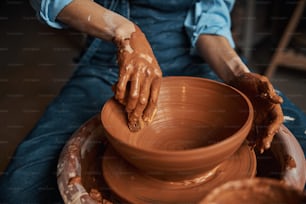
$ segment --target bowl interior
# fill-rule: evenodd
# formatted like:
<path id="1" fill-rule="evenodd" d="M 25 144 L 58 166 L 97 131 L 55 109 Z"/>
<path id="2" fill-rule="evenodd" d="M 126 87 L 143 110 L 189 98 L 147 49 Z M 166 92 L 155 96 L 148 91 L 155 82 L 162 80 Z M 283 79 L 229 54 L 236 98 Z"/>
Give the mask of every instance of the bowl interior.
<path id="1" fill-rule="evenodd" d="M 224 84 L 210 80 L 192 77 L 165 77 L 163 79 L 158 102 L 158 110 L 151 124 L 137 132 L 131 132 L 128 128 L 126 114 L 123 107 L 114 100 L 109 100 L 102 109 L 102 123 L 108 134 L 116 140 L 120 142 L 140 149 L 156 151 L 183 151 L 196 149 L 210 146 L 221 142 L 231 137 L 241 129 L 249 119 L 251 106 L 246 97 L 236 90 Z"/>

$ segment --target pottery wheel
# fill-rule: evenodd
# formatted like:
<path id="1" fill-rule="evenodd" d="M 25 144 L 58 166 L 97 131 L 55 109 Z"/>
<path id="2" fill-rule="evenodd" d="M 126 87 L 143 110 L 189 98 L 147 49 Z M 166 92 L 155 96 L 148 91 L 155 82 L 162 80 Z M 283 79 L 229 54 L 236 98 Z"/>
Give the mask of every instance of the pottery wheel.
<path id="1" fill-rule="evenodd" d="M 117 203 L 116 198 L 107 186 L 104 180 L 101 163 L 104 157 L 105 149 L 108 145 L 102 128 L 99 113 L 81 126 L 72 136 L 63 149 L 60 156 L 57 169 L 57 179 L 59 190 L 65 203 L 108 203 L 106 204 Z M 271 150 L 266 153 L 256 155 L 257 161 L 256 177 L 273 177 L 283 181 L 287 184 L 302 190 L 304 187 L 306 179 L 306 164 L 303 150 L 291 132 L 283 125 L 280 130 L 272 142 Z M 255 167 L 253 165 L 254 154 L 247 148 L 244 145 L 236 154 L 226 162 L 236 158 L 241 158 L 237 153 L 246 150 L 247 154 L 241 153 L 243 155 L 242 159 L 247 159 L 243 162 L 249 162 L 250 169 L 244 169 L 244 171 L 240 171 L 241 167 L 238 167 L 239 170 L 231 170 L 233 175 L 228 174 L 225 168 L 223 173 L 220 167 L 218 176 L 222 178 L 223 182 L 227 179 L 234 179 L 234 177 L 240 177 L 242 173 L 252 175 Z M 158 190 L 154 189 L 157 194 L 163 195 L 161 186 L 168 191 L 174 191 L 180 201 L 187 196 L 181 192 L 187 188 L 183 186 L 169 188 L 165 183 L 153 182 L 152 186 L 158 186 Z M 213 188 L 217 181 L 215 177 L 205 184 L 201 186 L 197 185 L 189 186 L 190 192 L 195 188 L 205 191 Z M 129 192 L 134 196 L 145 196 L 142 194 L 138 194 L 135 190 L 143 191 L 132 186 L 130 181 L 127 179 L 127 186 L 120 186 L 125 188 L 124 190 Z M 287 165 L 289 157 L 295 160 L 296 167 L 291 167 Z M 118 179 L 122 176 L 123 172 L 119 175 L 114 174 L 117 170 L 112 171 L 114 172 L 107 171 Z M 120 192 L 115 187 L 113 192 Z M 81 180 L 74 180 L 74 178 L 81 178 Z M 137 183 L 138 187 L 144 186 Z M 131 171 L 125 173 L 131 175 Z M 137 200 L 136 204 L 142 202 Z M 81 181 L 79 182 L 70 182 L 72 181 Z"/>
<path id="2" fill-rule="evenodd" d="M 254 177 L 256 172 L 256 157 L 254 151 L 249 148 L 246 144 L 243 144 L 239 150 L 231 157 L 222 163 L 211 171 L 204 174 L 196 176 L 194 179 L 175 182 L 164 181 L 145 175 L 140 171 L 129 164 L 124 160 L 110 147 L 107 148 L 102 160 L 102 166 L 104 177 L 108 185 L 116 195 L 131 203 L 194 203 L 199 201 L 213 188 L 228 181 L 233 180 Z"/>

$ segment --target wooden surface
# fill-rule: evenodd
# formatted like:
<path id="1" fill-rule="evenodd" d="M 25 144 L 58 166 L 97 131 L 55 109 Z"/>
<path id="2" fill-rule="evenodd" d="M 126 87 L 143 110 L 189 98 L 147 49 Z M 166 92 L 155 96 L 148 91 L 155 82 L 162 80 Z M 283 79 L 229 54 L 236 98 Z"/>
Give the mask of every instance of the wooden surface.
<path id="1" fill-rule="evenodd" d="M 270 64 L 268 68 L 266 69 L 265 74 L 267 77 L 271 78 L 274 73 L 279 66 L 284 66 L 292 68 L 296 68 L 301 69 L 306 71 L 306 57 L 302 54 L 298 54 L 287 48 L 288 45 L 292 39 L 293 35 L 294 37 L 295 30 L 300 20 L 301 20 L 305 5 L 306 1 L 306 0 L 299 0 L 298 5 L 297 3 L 296 7 L 288 24 L 276 50 Z"/>

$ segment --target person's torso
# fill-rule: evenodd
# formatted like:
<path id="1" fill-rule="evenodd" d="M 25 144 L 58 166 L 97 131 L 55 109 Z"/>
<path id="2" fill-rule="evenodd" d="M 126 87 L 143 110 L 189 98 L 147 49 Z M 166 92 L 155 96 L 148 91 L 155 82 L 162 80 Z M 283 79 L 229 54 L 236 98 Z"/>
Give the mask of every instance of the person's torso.
<path id="1" fill-rule="evenodd" d="M 184 69 L 194 62 L 194 57 L 190 56 L 190 49 L 191 45 L 184 28 L 184 22 L 188 11 L 193 4 L 193 1 L 179 0 L 99 0 L 99 3 L 103 6 L 120 14 L 128 18 L 133 22 L 137 24 L 145 34 L 165 75 L 177 75 L 178 72 L 184 72 Z M 105 65 L 109 64 L 116 64 L 116 48 L 112 43 L 101 41 L 99 47 L 94 51 L 96 52 L 93 56 L 94 63 L 100 63 Z"/>

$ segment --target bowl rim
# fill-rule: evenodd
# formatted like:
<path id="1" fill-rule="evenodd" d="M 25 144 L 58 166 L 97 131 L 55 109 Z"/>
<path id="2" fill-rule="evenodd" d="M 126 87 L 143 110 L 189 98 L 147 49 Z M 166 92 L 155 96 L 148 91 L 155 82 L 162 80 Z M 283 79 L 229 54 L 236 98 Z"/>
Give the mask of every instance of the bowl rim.
<path id="1" fill-rule="evenodd" d="M 193 149 L 171 151 L 155 149 L 144 149 L 138 146 L 135 146 L 125 142 L 119 138 L 111 135 L 107 129 L 104 124 L 103 118 L 103 114 L 105 110 L 106 104 L 110 101 L 118 102 L 114 98 L 108 99 L 103 106 L 100 114 L 101 120 L 102 125 L 107 137 L 111 137 L 115 141 L 129 148 L 133 149 L 138 152 L 141 152 L 153 155 L 168 156 L 183 156 L 194 155 L 200 155 L 197 157 L 203 157 L 198 153 L 208 152 L 208 153 L 215 149 L 223 149 L 219 148 L 233 142 L 233 140 L 236 140 L 238 134 L 245 130 L 247 128 L 251 129 L 254 116 L 254 111 L 253 106 L 249 98 L 243 93 L 237 89 L 229 85 L 222 82 L 217 81 L 200 77 L 188 76 L 167 76 L 162 79 L 176 78 L 188 80 L 192 79 L 193 80 L 199 80 L 204 81 L 210 83 L 214 83 L 218 85 L 218 86 L 222 86 L 226 87 L 236 93 L 243 98 L 247 105 L 249 110 L 247 118 L 241 127 L 234 134 L 230 135 L 225 139 L 217 143 L 207 146 L 197 148 Z M 239 146 L 244 142 L 247 136 L 246 135 Z"/>
<path id="2" fill-rule="evenodd" d="M 264 190 L 258 190 L 258 188 L 262 187 L 266 189 L 268 188 L 279 192 L 280 193 L 285 193 L 284 196 L 292 195 L 292 194 L 297 197 L 298 195 L 301 199 L 304 196 L 306 196 L 306 192 L 304 192 L 298 189 L 293 186 L 287 184 L 281 180 L 278 180 L 274 178 L 266 177 L 255 177 L 251 178 L 248 178 L 229 181 L 223 184 L 212 189 L 199 203 L 200 204 L 211 203 L 215 203 L 218 197 L 219 196 L 225 193 L 229 192 L 235 194 L 240 193 L 237 191 L 242 190 L 252 190 L 251 194 L 255 194 L 255 198 L 257 194 L 268 194 L 268 192 Z M 276 193 L 274 192 L 270 192 L 274 195 Z"/>

